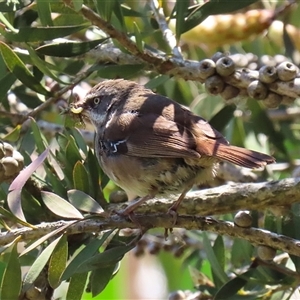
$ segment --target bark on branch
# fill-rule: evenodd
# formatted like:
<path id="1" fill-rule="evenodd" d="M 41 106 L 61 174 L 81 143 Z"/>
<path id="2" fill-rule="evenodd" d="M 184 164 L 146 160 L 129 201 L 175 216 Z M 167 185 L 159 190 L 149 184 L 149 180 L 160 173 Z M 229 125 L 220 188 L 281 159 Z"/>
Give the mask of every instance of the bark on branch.
<path id="1" fill-rule="evenodd" d="M 137 228 L 142 227 L 147 229 L 160 227 L 165 228 L 170 228 L 174 227 L 183 228 L 190 230 L 194 229 L 212 232 L 219 234 L 246 240 L 255 245 L 263 244 L 283 251 L 295 255 L 300 256 L 300 241 L 262 229 L 256 228 L 245 228 L 239 227 L 231 222 L 219 221 L 210 217 L 204 216 L 229 213 L 242 209 L 265 209 L 271 206 L 275 207 L 286 206 L 299 201 L 300 197 L 300 178 L 263 183 L 231 185 L 189 193 L 180 208 L 178 217 L 175 226 L 173 226 L 173 217 L 166 212 L 173 199 L 155 199 L 149 201 L 137 209 L 135 216 L 136 224 L 117 214 L 111 213 L 109 217 L 98 216 L 99 218 L 83 220 L 76 223 L 73 221 L 62 221 L 50 223 L 45 223 L 38 225 L 35 229 L 23 227 L 6 232 L 0 233 L 0 245 L 6 245 L 19 237 L 22 241 L 31 241 L 39 238 L 53 231 L 66 225 L 70 227 L 61 231 L 69 234 L 74 234 L 91 232 L 98 232 L 114 228 L 122 229 L 127 228 Z M 111 204 L 110 209 L 118 210 L 126 204 L 121 205 Z M 157 213 L 158 211 L 166 213 Z"/>

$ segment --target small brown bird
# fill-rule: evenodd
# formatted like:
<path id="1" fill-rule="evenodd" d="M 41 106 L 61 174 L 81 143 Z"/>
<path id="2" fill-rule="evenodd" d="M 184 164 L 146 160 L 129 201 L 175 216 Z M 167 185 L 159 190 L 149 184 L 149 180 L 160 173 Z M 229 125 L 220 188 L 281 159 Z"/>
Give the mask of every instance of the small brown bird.
<path id="1" fill-rule="evenodd" d="M 225 161 L 248 168 L 258 168 L 274 162 L 274 158 L 265 154 L 230 145 L 226 139 L 205 120 L 169 98 L 159 95 L 132 81 L 119 79 L 100 82 L 89 91 L 83 100 L 73 104 L 70 109 L 74 114 L 82 114 L 92 122 L 96 129 L 95 144 L 95 151 L 102 169 L 108 176 L 112 180 L 129 194 L 142 197 L 126 208 L 121 214 L 127 215 L 143 202 L 157 195 L 165 195 L 181 193 L 177 201 L 169 208 L 176 211 L 181 201 L 194 184 L 200 184 L 212 179 L 215 175 L 217 167 L 219 161 Z"/>

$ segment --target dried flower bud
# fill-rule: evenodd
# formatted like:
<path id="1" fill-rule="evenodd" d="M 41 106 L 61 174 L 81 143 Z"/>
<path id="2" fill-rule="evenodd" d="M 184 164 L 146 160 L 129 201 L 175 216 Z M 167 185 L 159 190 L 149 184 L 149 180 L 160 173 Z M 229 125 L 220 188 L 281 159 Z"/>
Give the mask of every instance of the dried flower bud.
<path id="1" fill-rule="evenodd" d="M 203 79 L 205 79 L 211 76 L 216 73 L 215 66 L 216 68 L 215 63 L 213 60 L 207 59 L 203 59 L 205 60 L 200 61 L 199 70 L 200 72 L 199 77 Z"/>
<path id="2" fill-rule="evenodd" d="M 5 142 L 3 142 L 3 147 L 5 154 L 5 156 L 12 156 L 13 154 L 14 148 L 9 144 Z"/>
<path id="3" fill-rule="evenodd" d="M 277 71 L 275 67 L 271 66 L 264 66 L 259 69 L 259 80 L 264 83 L 269 83 L 273 82 L 278 78 L 277 73 Z"/>
<path id="4" fill-rule="evenodd" d="M 233 60 L 229 57 L 224 57 L 220 59 L 216 62 L 216 72 L 222 76 L 228 76 L 235 72 L 235 64 Z"/>
<path id="5" fill-rule="evenodd" d="M 278 78 L 283 81 L 289 81 L 295 79 L 299 71 L 299 68 L 295 65 L 290 62 L 288 62 L 286 61 L 281 63 L 277 66 L 277 70 Z"/>
<path id="6" fill-rule="evenodd" d="M 217 52 L 211 57 L 211 61 L 212 59 L 215 63 L 216 62 L 220 59 L 226 56 L 225 55 L 225 54 L 221 52 Z"/>
<path id="7" fill-rule="evenodd" d="M 3 157 L 0 162 L 2 165 L 4 169 L 4 175 L 8 177 L 12 176 L 19 172 L 19 166 L 17 161 L 12 157 Z"/>
<path id="8" fill-rule="evenodd" d="M 238 96 L 240 91 L 239 89 L 231 85 L 226 84 L 224 89 L 223 90 L 220 94 L 223 99 L 225 100 L 229 100 L 234 98 Z"/>
<path id="9" fill-rule="evenodd" d="M 256 81 L 251 82 L 248 87 L 247 89 L 249 96 L 253 98 L 258 100 L 262 100 L 266 98 L 268 93 L 268 90 L 265 85 L 258 80 L 254 80 Z"/>
<path id="10" fill-rule="evenodd" d="M 240 211 L 235 215 L 234 220 L 235 225 L 240 227 L 247 228 L 251 227 L 252 225 L 253 220 L 251 215 L 249 211 Z"/>
<path id="11" fill-rule="evenodd" d="M 259 245 L 257 248 L 257 254 L 260 259 L 264 260 L 269 261 L 273 260 L 276 254 L 276 250 L 275 249 L 268 246 L 263 245 Z"/>
<path id="12" fill-rule="evenodd" d="M 219 94 L 224 90 L 225 84 L 223 80 L 220 76 L 216 75 L 210 77 L 205 80 L 205 87 L 207 91 L 208 92 L 213 95 L 215 95 Z"/>
<path id="13" fill-rule="evenodd" d="M 275 93 L 270 92 L 267 96 L 263 101 L 266 107 L 271 108 L 276 108 L 280 105 L 282 100 L 282 96 Z"/>
<path id="14" fill-rule="evenodd" d="M 293 102 L 294 104 L 295 98 L 287 96 L 283 95 L 285 96 L 282 96 L 281 104 L 286 105 L 291 105 Z"/>

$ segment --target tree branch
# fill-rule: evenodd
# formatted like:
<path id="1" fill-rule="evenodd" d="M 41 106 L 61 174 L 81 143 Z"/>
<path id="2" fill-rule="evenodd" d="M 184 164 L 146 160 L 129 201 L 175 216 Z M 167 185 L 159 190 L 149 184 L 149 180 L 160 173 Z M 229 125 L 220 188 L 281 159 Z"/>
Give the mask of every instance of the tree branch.
<path id="1" fill-rule="evenodd" d="M 260 210 L 276 208 L 283 208 L 292 204 L 300 201 L 300 178 L 290 178 L 279 181 L 275 181 L 259 183 L 244 183 L 225 185 L 209 189 L 195 191 L 188 193 L 178 210 L 179 214 L 208 216 L 215 215 L 221 215 L 229 213 L 234 213 L 240 210 Z M 171 204 L 176 201 L 178 196 L 171 195 L 168 199 L 161 198 L 150 200 L 138 207 L 134 212 L 146 215 L 158 212 L 166 212 Z M 121 204 L 111 204 L 107 209 L 114 211 L 123 209 L 131 203 L 125 203 Z"/>
<path id="2" fill-rule="evenodd" d="M 127 228 L 144 228 L 148 229 L 157 227 L 168 228 L 176 227 L 190 230 L 195 229 L 212 232 L 236 238 L 242 238 L 255 245 L 263 244 L 281 250 L 294 255 L 300 256 L 300 241 L 262 229 L 254 228 L 244 228 L 236 226 L 233 222 L 218 221 L 210 217 L 204 216 L 230 213 L 242 209 L 264 209 L 272 207 L 282 207 L 299 201 L 300 197 L 300 178 L 288 179 L 266 183 L 230 185 L 189 193 L 179 210 L 179 215 L 174 226 L 174 219 L 167 211 L 171 203 L 175 198 L 167 200 L 163 199 L 159 199 L 151 200 L 137 209 L 134 218 L 136 222 L 132 222 L 127 219 L 112 212 L 121 209 L 125 204 L 111 204 L 109 209 L 111 212 L 109 217 L 104 217 L 99 215 L 99 218 L 83 220 L 76 223 L 73 221 L 62 221 L 37 225 L 36 229 L 28 228 L 20 228 L 5 232 L 0 233 L 0 245 L 5 245 L 13 241 L 15 238 L 20 237 L 24 241 L 31 241 L 39 238 L 53 231 L 66 225 L 70 225 L 66 230 L 67 234 L 72 234 L 92 232 L 97 232 L 114 228 L 122 229 Z M 167 213 L 156 213 L 163 211 Z"/>
<path id="3" fill-rule="evenodd" d="M 242 228 L 235 225 L 231 222 L 223 221 L 219 221 L 209 217 L 202 217 L 182 215 L 177 217 L 176 227 L 185 228 L 189 230 L 199 230 L 212 232 L 218 234 L 246 240 L 255 245 L 266 245 L 293 255 L 300 256 L 300 241 L 262 229 L 256 228 Z M 132 223 L 117 215 L 103 219 L 93 219 L 85 220 L 75 223 L 72 221 L 62 221 L 51 223 L 46 223 L 38 225 L 36 229 L 27 228 L 17 229 L 4 233 L 0 233 L 0 245 L 5 245 L 20 237 L 24 241 L 31 241 L 39 238 L 65 225 L 71 225 L 66 229 L 66 233 L 70 235 L 74 234 L 98 232 L 114 228 L 122 229 L 127 228 L 138 228 L 137 224 Z M 173 217 L 168 214 L 153 214 L 151 215 L 136 215 L 135 218 L 139 225 L 147 229 L 159 227 L 166 228 L 173 228 Z"/>

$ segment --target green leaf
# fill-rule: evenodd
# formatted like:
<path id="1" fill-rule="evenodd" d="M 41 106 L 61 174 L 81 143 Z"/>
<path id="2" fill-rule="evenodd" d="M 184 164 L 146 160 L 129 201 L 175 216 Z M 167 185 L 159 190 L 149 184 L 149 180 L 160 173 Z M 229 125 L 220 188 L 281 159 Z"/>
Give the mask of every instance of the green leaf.
<path id="1" fill-rule="evenodd" d="M 233 117 L 233 114 L 236 108 L 236 106 L 234 105 L 226 105 L 216 114 L 211 119 L 209 122 L 213 127 L 219 131 L 221 131 L 225 129 L 225 128 Z"/>
<path id="2" fill-rule="evenodd" d="M 2 99 L 6 97 L 7 93 L 13 84 L 17 79 L 15 75 L 14 74 L 9 72 L 2 78 L 1 77 L 0 84 L 1 87 L 0 92 L 0 103 Z"/>
<path id="3" fill-rule="evenodd" d="M 125 14 L 133 16 L 139 16 L 139 18 L 142 14 L 132 10 L 132 9 L 123 4 L 122 5 L 122 1 L 118 0 L 116 2 L 115 0 L 115 5 L 113 11 L 115 15 L 118 20 L 123 31 L 126 32 L 126 25 L 124 19 Z"/>
<path id="4" fill-rule="evenodd" d="M 50 238 L 63 231 L 78 221 L 73 221 L 75 222 L 70 222 L 69 224 L 62 226 L 61 227 L 54 230 L 43 236 L 37 240 L 25 249 L 20 255 L 21 256 L 22 256 L 28 253 L 39 246 L 40 245 Z"/>
<path id="5" fill-rule="evenodd" d="M 81 25 L 67 26 L 43 27 L 22 27 L 17 34 L 9 32 L 0 31 L 4 36 L 7 40 L 14 42 L 45 42 L 45 39 L 49 41 L 58 38 L 66 36 L 80 31 L 87 28 L 90 24 L 85 24 Z"/>
<path id="6" fill-rule="evenodd" d="M 17 142 L 19 140 L 22 127 L 21 125 L 17 125 L 14 129 L 4 136 L 3 135 L 2 140 L 10 142 Z"/>
<path id="7" fill-rule="evenodd" d="M 21 202 L 21 192 L 23 187 L 27 181 L 30 177 L 35 171 L 43 162 L 47 156 L 50 149 L 46 149 L 44 152 L 29 165 L 19 173 L 19 174 L 14 180 L 11 184 L 9 188 L 9 193 L 7 199 L 8 206 L 11 211 L 16 217 L 24 222 L 26 222 L 26 220 L 22 209 Z"/>
<path id="8" fill-rule="evenodd" d="M 88 173 L 82 162 L 78 161 L 77 161 L 74 167 L 73 172 L 73 181 L 75 189 L 80 190 L 87 193 L 89 192 L 89 180 Z"/>
<path id="9" fill-rule="evenodd" d="M 45 248 L 42 252 L 37 258 L 32 265 L 26 275 L 23 282 L 23 290 L 24 292 L 28 290 L 33 283 L 37 278 L 43 269 L 46 265 L 56 246 L 60 240 L 63 236 L 64 235 L 61 235 Z"/>
<path id="10" fill-rule="evenodd" d="M 134 248 L 135 245 L 129 245 L 125 246 L 118 246 L 104 251 L 104 252 L 97 254 L 83 262 L 78 268 L 75 273 L 81 273 L 94 270 L 101 268 L 104 268 L 109 267 L 113 264 L 115 264 L 122 259 L 125 254 L 129 251 Z"/>
<path id="11" fill-rule="evenodd" d="M 15 299 L 19 299 L 22 284 L 21 269 L 20 262 L 18 256 L 17 247 L 18 243 L 16 243 L 11 246 L 11 250 L 6 268 L 2 279 L 1 288 L 1 299 L 9 299 L 13 300 Z"/>
<path id="12" fill-rule="evenodd" d="M 217 258 L 208 238 L 206 233 L 204 232 L 202 233 L 203 237 L 203 245 L 209 262 L 214 273 L 223 284 L 228 281 L 228 277 L 224 271 Z"/>
<path id="13" fill-rule="evenodd" d="M 101 238 L 96 238 L 86 245 L 84 249 L 82 249 L 68 265 L 64 272 L 62 276 L 62 280 L 67 280 L 72 276 L 74 275 L 76 271 L 82 263 L 94 255 L 99 249 L 111 234 L 112 234 L 113 230 L 112 230 L 105 232 Z"/>
<path id="14" fill-rule="evenodd" d="M 82 299 L 82 295 L 84 291 L 88 274 L 88 272 L 85 273 L 75 274 L 71 277 L 67 293 L 66 300 L 80 300 Z"/>
<path id="15" fill-rule="evenodd" d="M 43 60 L 37 55 L 35 50 L 29 46 L 27 45 L 26 49 L 27 49 L 30 55 L 30 57 L 34 66 L 40 70 L 43 74 L 48 76 L 53 79 L 59 83 L 66 85 L 69 83 L 62 80 L 51 71 L 48 65 L 47 66 L 44 60 Z"/>
<path id="16" fill-rule="evenodd" d="M 79 11 L 81 8 L 83 4 L 83 0 L 72 0 L 73 6 L 75 10 L 75 11 Z"/>
<path id="17" fill-rule="evenodd" d="M 36 3 L 36 5 L 40 21 L 43 26 L 53 26 L 53 22 L 51 16 L 51 8 L 50 3 L 49 1 L 41 0 L 37 0 Z"/>
<path id="18" fill-rule="evenodd" d="M 88 194 L 92 196 L 102 207 L 105 207 L 107 203 L 103 194 L 103 190 L 109 181 L 109 179 L 107 175 L 101 170 L 98 160 L 96 157 L 95 153 L 90 149 L 89 149 L 85 163 L 88 170 L 89 177 L 90 183 L 90 190 Z"/>
<path id="19" fill-rule="evenodd" d="M 68 136 L 68 143 L 65 149 L 66 155 L 66 156 L 68 159 L 67 163 L 72 169 L 72 171 L 74 167 L 77 162 L 82 160 L 82 157 L 79 150 L 77 145 L 73 136 L 69 135 Z"/>
<path id="20" fill-rule="evenodd" d="M 220 266 L 224 272 L 225 266 L 225 251 L 224 242 L 222 236 L 218 235 L 214 243 L 213 247 L 212 247 L 216 258 Z M 212 270 L 212 274 L 214 279 L 214 282 L 217 288 L 221 287 L 221 286 L 225 283 L 220 281 L 218 276 L 215 272 L 213 268 Z"/>
<path id="21" fill-rule="evenodd" d="M 114 6 L 116 1 L 114 0 L 105 0 L 97 1 L 94 0 L 94 3 L 96 7 L 98 12 L 105 20 L 109 22 L 110 21 Z"/>
<path id="22" fill-rule="evenodd" d="M 136 22 L 133 23 L 134 27 L 134 33 L 136 44 L 137 47 L 140 52 L 143 52 L 144 50 L 144 45 L 140 30 Z"/>
<path id="23" fill-rule="evenodd" d="M 251 119 L 251 128 L 253 128 L 256 134 L 264 133 L 268 138 L 271 143 L 280 151 L 281 151 L 283 155 L 284 153 L 285 159 L 288 159 L 289 155 L 285 146 L 284 141 L 285 139 L 281 132 L 275 129 L 275 127 L 273 123 L 270 119 L 265 110 L 261 107 L 263 105 L 259 103 L 258 102 L 258 101 L 250 99 L 248 102 L 248 105 L 252 112 Z"/>
<path id="24" fill-rule="evenodd" d="M 0 214 L 6 217 L 7 218 L 11 221 L 13 221 L 27 227 L 34 228 L 36 227 L 26 222 L 19 219 L 12 213 L 4 208 L 0 206 Z M 0 252 L 1 254 L 1 250 Z"/>
<path id="25" fill-rule="evenodd" d="M 107 285 L 112 278 L 116 268 L 116 264 L 114 263 L 109 266 L 95 270 L 94 269 L 91 273 L 90 280 L 92 296 L 94 297 L 101 293 Z"/>
<path id="26" fill-rule="evenodd" d="M 176 11 L 176 26 L 175 31 L 176 35 L 176 39 L 179 40 L 180 36 L 184 31 L 185 25 L 185 18 L 187 10 L 189 6 L 190 1 L 188 0 L 177 0 L 176 3 L 175 9 Z"/>
<path id="27" fill-rule="evenodd" d="M 36 122 L 33 118 L 30 118 L 31 122 L 30 124 L 31 128 L 34 138 L 38 152 L 41 153 L 44 151 L 45 151 L 46 147 L 48 147 L 48 143 L 44 135 L 42 134 L 40 129 Z"/>
<path id="28" fill-rule="evenodd" d="M 102 43 L 108 39 L 106 38 L 101 38 L 103 39 L 99 39 L 91 41 L 85 42 L 71 41 L 61 42 L 48 44 L 37 48 L 36 51 L 41 54 L 44 55 L 59 57 L 71 57 L 81 55 L 89 51 Z"/>
<path id="29" fill-rule="evenodd" d="M 179 33 L 181 34 L 191 29 L 199 24 L 205 20 L 208 16 L 213 15 L 230 13 L 240 9 L 248 6 L 258 1 L 259 0 L 245 0 L 241 1 L 231 0 L 210 0 L 204 4 L 196 7 L 189 15 L 184 23 L 180 27 Z"/>
<path id="30" fill-rule="evenodd" d="M 82 211 L 99 214 L 103 212 L 105 212 L 104 211 L 100 205 L 91 197 L 83 192 L 79 190 L 69 190 L 68 193 L 68 198 L 71 204 L 72 204 L 77 208 Z"/>
<path id="31" fill-rule="evenodd" d="M 144 65 L 140 64 L 134 64 L 130 65 L 126 64 L 128 65 L 103 65 L 97 66 L 96 65 L 95 70 L 97 70 L 97 76 L 109 79 L 114 79 L 119 77 L 124 78 L 124 79 L 129 78 L 136 74 L 144 68 Z"/>
<path id="32" fill-rule="evenodd" d="M 72 205 L 68 202 L 54 193 L 42 191 L 41 193 L 42 199 L 44 203 L 47 207 L 50 210 L 55 214 L 62 217 L 66 218 L 77 219 L 82 219 L 83 217 L 81 213 Z"/>
<path id="33" fill-rule="evenodd" d="M 20 0 L 16 1 L 10 0 L 11 1 L 7 0 L 5 1 L 1 1 L 0 4 L 0 11 L 3 12 L 13 12 L 21 9 L 29 5 L 34 1 L 32 0 Z"/>
<path id="34" fill-rule="evenodd" d="M 284 214 L 281 219 L 282 223 L 281 225 L 282 227 L 282 234 L 295 239 L 299 241 L 299 231 L 300 221 L 299 210 L 300 206 L 298 203 L 292 205 L 292 212 Z M 293 255 L 289 255 L 294 264 L 297 271 L 298 273 L 300 270 L 300 257 L 298 256 Z"/>
<path id="35" fill-rule="evenodd" d="M 232 299 L 232 296 L 236 295 L 237 292 L 246 285 L 253 274 L 255 270 L 254 269 L 250 269 L 244 273 L 230 280 L 223 285 L 214 296 L 214 300 L 219 300 Z"/>
<path id="36" fill-rule="evenodd" d="M 59 241 L 56 246 L 53 252 L 49 262 L 48 273 L 48 279 L 50 286 L 54 289 L 58 287 L 59 286 L 61 282 L 60 280 L 63 273 L 65 269 L 68 256 L 68 250 L 67 235 L 64 235 Z"/>
<path id="37" fill-rule="evenodd" d="M 36 79 L 21 60 L 5 43 L 1 42 L 0 43 L 0 51 L 8 69 L 26 86 L 30 88 L 38 93 L 45 95 L 50 95 L 50 94 Z"/>
<path id="38" fill-rule="evenodd" d="M 238 268 L 242 265 L 245 265 L 250 263 L 253 255 L 253 246 L 247 241 L 240 239 L 234 239 L 231 251 L 231 263 L 232 263 L 234 267 Z"/>
<path id="39" fill-rule="evenodd" d="M 170 77 L 167 75 L 159 75 L 155 77 L 148 81 L 145 86 L 146 87 L 150 89 L 154 89 L 170 80 Z"/>

